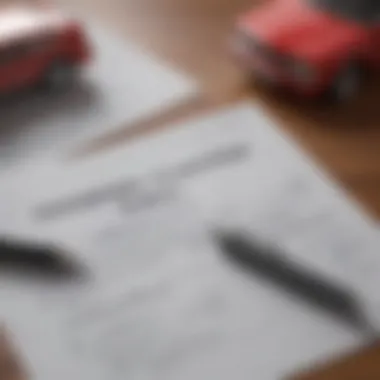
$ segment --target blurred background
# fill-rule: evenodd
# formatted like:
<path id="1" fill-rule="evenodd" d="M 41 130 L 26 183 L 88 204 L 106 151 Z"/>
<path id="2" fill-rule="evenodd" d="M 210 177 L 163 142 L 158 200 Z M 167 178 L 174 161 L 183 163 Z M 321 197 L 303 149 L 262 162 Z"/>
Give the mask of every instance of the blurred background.
<path id="1" fill-rule="evenodd" d="M 208 124 L 221 125 L 221 142 L 234 140 L 234 134 L 226 131 L 237 125 L 266 126 L 266 120 L 248 115 L 242 119 L 222 113 L 241 104 L 262 110 L 283 136 L 290 137 L 327 175 L 323 180 L 337 182 L 374 226 L 375 232 L 380 211 L 380 128 L 380 113 L 377 101 L 379 94 L 379 80 L 376 74 L 354 98 L 343 104 L 323 104 L 276 92 L 252 82 L 250 74 L 237 64 L 230 47 L 236 28 L 237 17 L 261 3 L 250 0 L 76 0 L 59 2 L 59 7 L 78 15 L 89 32 L 89 39 L 96 52 L 87 78 L 94 86 L 76 87 L 63 95 L 25 93 L 1 100 L 0 155 L 5 184 L 0 200 L 18 203 L 29 181 L 30 199 L 34 200 L 41 178 L 50 178 L 51 184 L 45 185 L 41 193 L 48 199 L 50 191 L 60 195 L 77 192 L 86 186 L 96 188 L 105 181 L 116 180 L 130 171 L 124 166 L 127 161 L 147 171 L 151 162 L 139 159 L 142 153 L 151 152 L 151 161 L 165 156 L 164 151 L 176 152 L 176 142 L 165 142 L 145 146 L 143 141 L 153 141 L 162 135 L 169 136 L 181 124 L 194 131 L 199 120 L 205 120 L 205 132 Z M 313 379 L 380 379 L 378 360 L 380 349 L 376 343 L 364 349 L 358 348 L 348 356 L 339 353 L 319 365 L 311 364 L 311 370 L 300 368 L 277 378 Z M 0 380 L 33 379 L 29 374 L 19 373 L 17 367 L 33 367 L 24 348 L 20 344 L 19 359 L 8 359 L 7 348 L 3 349 L 5 360 L 3 374 L 0 354 Z M 65 180 L 59 179 L 62 169 L 48 168 L 44 174 L 40 168 L 55 157 L 58 150 L 59 165 L 68 165 L 73 173 Z M 223 288 L 239 304 L 240 294 L 250 297 L 249 291 L 231 281 L 231 289 Z M 193 152 L 192 144 L 201 146 L 203 138 L 190 135 L 187 146 L 184 142 L 188 137 L 178 137 L 184 152 Z M 207 197 L 215 190 L 210 179 L 206 186 L 196 193 L 207 209 Z M 112 213 L 107 210 L 87 218 L 83 225 L 92 219 L 115 221 Z M 139 218 L 134 230 L 144 240 L 144 227 L 149 241 L 149 229 Z M 81 229 L 63 226 L 65 238 L 82 235 Z M 28 175 L 17 182 L 11 182 L 26 168 L 43 174 Z M 277 177 L 277 157 L 268 168 L 268 177 Z M 7 312 L 2 310 L 7 333 L 12 338 L 12 323 L 6 319 Z M 203 141 L 217 141 L 218 132 L 211 129 Z M 268 151 L 274 156 L 278 145 L 268 143 Z M 237 372 L 244 379 L 260 378 L 247 373 Z M 296 205 L 284 207 L 283 213 L 291 214 Z M 4 7 L 15 6 L 16 0 L 3 1 Z M 59 229 L 52 226 L 51 235 L 61 237 Z M 180 217 L 174 213 L 180 224 L 192 223 Z M 115 190 L 111 189 L 112 195 L 125 190 L 124 185 Z M 170 213 L 171 227 L 174 231 L 177 224 Z M 244 141 L 245 129 L 235 134 Z M 46 1 L 19 1 L 41 5 Z M 249 358 L 249 352 L 242 350 L 241 358 Z M 254 139 L 260 147 L 261 131 Z M 376 250 L 369 237 L 365 244 Z M 259 358 L 267 365 L 273 358 Z M 70 375 L 62 368 L 62 380 Z M 18 294 L 4 291 L 2 297 Z M 131 246 L 140 247 L 137 237 Z M 274 334 L 270 340 L 272 346 L 277 339 Z M 219 113 L 219 117 L 213 121 L 211 115 Z M 132 152 L 125 155 L 117 153 L 124 150 Z M 1 224 L 7 225 L 7 217 L 3 217 Z M 79 134 L 78 129 L 86 130 L 86 134 Z M 9 365 L 9 360 L 22 363 Z M 180 158 L 171 158 L 178 165 Z M 82 138 L 70 140 L 76 134 Z M 236 172 L 228 178 L 238 178 Z M 263 142 L 261 153 L 267 149 Z M 20 215 L 25 211 L 18 205 Z M 86 245 L 78 245 L 85 252 Z M 237 156 L 244 157 L 243 149 Z M 279 193 L 288 191 L 279 187 Z M 191 276 L 197 277 L 197 269 Z M 39 365 L 45 361 L 41 356 Z M 34 344 L 32 339 L 27 346 Z"/>

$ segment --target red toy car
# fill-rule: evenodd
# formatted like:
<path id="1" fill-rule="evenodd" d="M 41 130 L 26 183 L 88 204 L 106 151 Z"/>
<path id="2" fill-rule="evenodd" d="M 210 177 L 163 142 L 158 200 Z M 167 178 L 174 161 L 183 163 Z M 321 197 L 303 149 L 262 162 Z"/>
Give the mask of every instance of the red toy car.
<path id="1" fill-rule="evenodd" d="M 363 79 L 365 71 L 378 67 L 380 63 L 380 1 L 376 0 L 269 0 L 239 18 L 237 37 L 234 41 L 234 49 L 243 65 L 264 81 L 293 91 L 301 95 L 314 96 L 328 92 L 340 101 L 351 98 L 357 91 Z"/>
<path id="2" fill-rule="evenodd" d="M 25 5 L 9 5 L 0 9 L 0 94 L 9 93 L 19 89 L 39 84 L 60 88 L 65 87 L 73 81 L 78 68 L 89 59 L 89 47 L 80 24 L 76 21 L 49 5 L 31 2 Z"/>

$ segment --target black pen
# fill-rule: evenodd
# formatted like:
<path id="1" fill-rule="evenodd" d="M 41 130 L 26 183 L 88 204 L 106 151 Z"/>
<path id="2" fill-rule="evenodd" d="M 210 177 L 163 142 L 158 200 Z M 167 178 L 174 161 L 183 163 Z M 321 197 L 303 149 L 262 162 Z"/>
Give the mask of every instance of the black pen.
<path id="1" fill-rule="evenodd" d="M 71 276 L 80 272 L 83 268 L 65 252 L 57 246 L 49 243 L 30 240 L 31 241 L 14 238 L 2 238 L 0 241 L 0 269 L 13 270 L 22 270 L 37 274 L 56 277 Z"/>
<path id="2" fill-rule="evenodd" d="M 273 246 L 267 246 L 256 241 L 247 234 L 233 231 L 222 231 L 216 233 L 216 240 L 218 245 L 225 254 L 235 262 L 276 284 L 296 295 L 304 301 L 311 303 L 332 313 L 350 324 L 372 336 L 375 334 L 375 330 L 367 320 L 358 304 L 356 297 L 350 290 L 330 280 L 311 271 L 292 261 L 287 260 L 281 252 Z"/>

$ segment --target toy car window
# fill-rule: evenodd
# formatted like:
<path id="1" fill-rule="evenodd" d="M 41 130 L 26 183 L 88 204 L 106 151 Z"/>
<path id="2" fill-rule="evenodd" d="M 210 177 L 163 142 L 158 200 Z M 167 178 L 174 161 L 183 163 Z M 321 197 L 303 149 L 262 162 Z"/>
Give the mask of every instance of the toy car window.
<path id="1" fill-rule="evenodd" d="M 51 36 L 45 36 L 37 38 L 36 38 L 29 43 L 29 49 L 32 51 L 36 51 L 43 50 L 49 47 L 49 46 L 52 42 L 52 40 Z"/>
<path id="2" fill-rule="evenodd" d="M 339 17 L 346 18 L 356 21 L 361 22 L 371 22 L 379 20 L 380 12 L 380 0 L 310 0 L 312 4 L 321 9 L 330 12 L 339 16 Z"/>
<path id="3" fill-rule="evenodd" d="M 26 41 L 21 42 L 12 44 L 11 46 L 5 47 L 0 51 L 0 64 L 4 64 L 10 62 L 33 52 L 42 51 L 48 47 L 52 40 L 50 37 L 43 36 L 45 37 L 40 37 Z"/>
<path id="4" fill-rule="evenodd" d="M 28 53 L 28 44 L 24 43 L 18 43 L 11 46 L 5 47 L 1 50 L 0 51 L 0 64 L 11 62 L 11 61 L 19 58 Z"/>

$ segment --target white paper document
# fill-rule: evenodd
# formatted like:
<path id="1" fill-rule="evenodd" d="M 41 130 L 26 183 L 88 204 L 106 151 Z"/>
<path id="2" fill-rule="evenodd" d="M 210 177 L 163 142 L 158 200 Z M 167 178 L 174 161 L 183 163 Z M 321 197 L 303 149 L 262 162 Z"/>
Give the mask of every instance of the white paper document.
<path id="1" fill-rule="evenodd" d="M 87 33 L 92 55 L 92 62 L 83 69 L 83 74 L 77 85 L 65 93 L 57 93 L 29 92 L 3 102 L 0 106 L 1 119 L 0 144 L 0 168 L 15 164 L 28 162 L 31 158 L 49 155 L 58 155 L 62 149 L 85 143 L 90 139 L 98 137 L 159 112 L 180 102 L 195 92 L 195 85 L 192 81 L 127 40 L 110 33 L 97 23 L 83 19 L 83 25 Z"/>
<path id="2" fill-rule="evenodd" d="M 46 237 L 60 242 L 77 254 L 77 259 L 86 264 L 90 275 L 80 281 L 47 285 L 40 281 L 12 276 L 0 276 L 0 312 L 14 333 L 37 380 L 86 379 L 106 380 L 143 379 L 156 380 L 199 379 L 276 380 L 335 355 L 340 355 L 365 343 L 366 337 L 327 313 L 302 303 L 294 296 L 252 274 L 240 271 L 223 257 L 209 231 L 217 226 L 246 229 L 259 238 L 275 241 L 282 247 L 287 258 L 332 278 L 363 296 L 363 269 L 358 252 L 366 258 L 376 251 L 378 242 L 375 225 L 339 189 L 277 131 L 275 125 L 259 108 L 246 103 L 188 123 L 130 145 L 125 148 L 78 163 L 53 169 L 51 165 L 33 172 L 10 176 L 0 191 L 0 199 L 5 209 L 0 218 L 2 230 L 27 236 Z"/>

